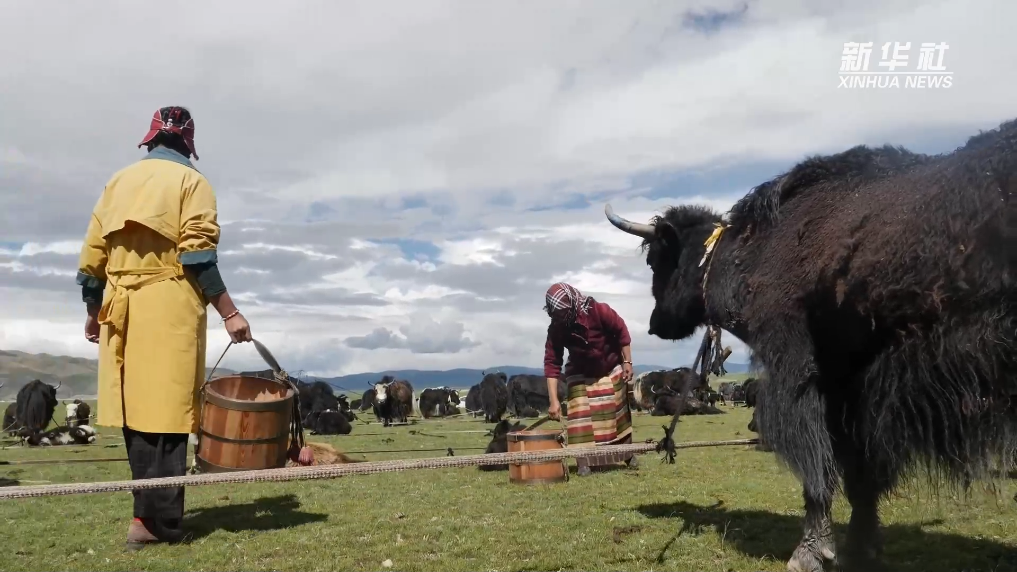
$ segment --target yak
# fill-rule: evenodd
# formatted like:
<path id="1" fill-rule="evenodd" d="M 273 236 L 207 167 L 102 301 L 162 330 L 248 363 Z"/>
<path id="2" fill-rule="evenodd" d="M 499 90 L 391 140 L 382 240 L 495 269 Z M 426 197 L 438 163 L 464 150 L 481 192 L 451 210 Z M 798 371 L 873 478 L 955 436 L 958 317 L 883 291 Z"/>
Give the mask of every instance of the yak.
<path id="1" fill-rule="evenodd" d="M 480 393 L 482 408 L 484 412 L 486 422 L 491 423 L 498 423 L 507 410 L 508 397 L 507 382 L 507 374 L 500 372 L 485 374 L 480 384 Z"/>
<path id="2" fill-rule="evenodd" d="M 404 380 L 396 380 L 391 376 L 385 375 L 382 380 L 373 386 L 376 392 L 375 413 L 385 427 L 389 427 L 394 419 L 404 423 L 408 421 L 408 416 L 413 410 L 413 389 L 411 384 Z"/>
<path id="3" fill-rule="evenodd" d="M 331 385 L 322 381 L 316 381 L 309 383 L 297 380 L 295 383 L 299 393 L 299 405 L 301 416 L 304 417 L 313 412 L 320 413 L 324 411 L 341 411 L 340 404 Z"/>
<path id="4" fill-rule="evenodd" d="M 457 392 L 447 387 L 441 387 L 439 388 L 429 388 L 424 390 L 421 394 L 418 401 L 418 407 L 422 417 L 426 419 L 436 416 L 442 417 L 459 412 L 457 407 L 461 401 Z"/>
<path id="5" fill-rule="evenodd" d="M 303 427 L 310 429 L 312 435 L 349 435 L 352 431 L 352 426 L 348 417 L 343 411 L 326 410 L 321 412 L 313 411 L 303 420 Z"/>
<path id="6" fill-rule="evenodd" d="M 465 404 L 466 411 L 476 418 L 483 410 L 483 406 L 481 398 L 481 393 L 480 384 L 477 384 L 470 387 L 465 398 Z"/>
<path id="7" fill-rule="evenodd" d="M 55 446 L 76 444 L 81 445 L 93 444 L 96 440 L 96 433 L 93 427 L 85 424 L 72 427 L 68 426 L 61 426 L 45 432 L 29 432 L 26 428 L 22 433 L 22 443 L 31 446 Z"/>
<path id="8" fill-rule="evenodd" d="M 374 409 L 374 407 L 376 400 L 377 391 L 372 387 L 368 389 L 362 394 L 358 410 L 362 412 Z"/>
<path id="9" fill-rule="evenodd" d="M 9 434 L 9 436 L 16 436 L 21 426 L 17 420 L 17 407 L 16 403 L 10 403 L 6 409 L 3 418 L 3 430 Z"/>
<path id="10" fill-rule="evenodd" d="M 507 435 L 511 432 L 519 431 L 525 429 L 525 425 L 521 423 L 517 422 L 511 425 L 508 420 L 501 420 L 489 433 L 492 437 L 491 441 L 484 452 L 485 454 L 498 453 L 508 453 L 508 446 Z M 478 469 L 484 471 L 491 471 L 508 470 L 508 464 L 498 464 L 496 465 L 479 465 Z"/>
<path id="11" fill-rule="evenodd" d="M 88 425 L 91 414 L 91 409 L 89 405 L 79 399 L 75 399 L 72 403 L 66 405 L 66 414 L 65 418 L 67 426 L 74 427 L 81 425 Z"/>
<path id="12" fill-rule="evenodd" d="M 964 146 L 942 155 L 917 154 L 901 147 L 857 146 L 836 154 L 809 157 L 779 176 L 752 189 L 723 216 L 704 206 L 671 206 L 647 224 L 628 222 L 606 205 L 605 213 L 611 225 L 640 238 L 652 274 L 650 291 L 655 303 L 649 319 L 649 334 L 668 340 L 684 340 L 703 326 L 718 326 L 735 335 L 752 349 L 754 365 L 768 371 L 754 410 L 760 434 L 802 482 L 805 508 L 803 535 L 788 563 L 789 570 L 816 572 L 835 560 L 848 569 L 869 569 L 881 563 L 879 502 L 899 486 L 901 477 L 914 468 L 944 475 L 960 486 L 991 475 L 991 467 L 1012 465 L 1017 446 L 1017 292 L 1017 118 L 970 138 Z M 852 510 L 843 552 L 838 554 L 829 511 L 841 481 Z"/>
<path id="13" fill-rule="evenodd" d="M 16 409 L 16 421 L 20 428 L 24 428 L 34 433 L 39 433 L 45 430 L 52 419 L 58 404 L 56 393 L 62 382 L 55 387 L 36 379 L 23 386 L 17 394 Z"/>
<path id="14" fill-rule="evenodd" d="M 363 400 L 359 398 L 355 399 L 350 402 L 350 410 L 353 411 L 353 410 L 360 411 L 362 410 L 361 407 Z"/>
<path id="15" fill-rule="evenodd" d="M 640 407 L 645 410 L 653 410 L 657 398 L 657 394 L 667 389 L 678 392 L 685 380 L 699 380 L 696 374 L 691 368 L 683 367 L 670 370 L 647 372 L 641 375 L 633 384 L 633 397 Z"/>
<path id="16" fill-rule="evenodd" d="M 670 387 L 666 387 L 656 392 L 651 416 L 673 416 L 681 407 L 682 415 L 705 415 L 722 414 L 725 413 L 717 408 L 711 403 L 690 395 L 685 401 L 679 400 L 679 393 Z"/>
<path id="17" fill-rule="evenodd" d="M 541 412 L 545 412 L 549 409 L 550 401 L 546 377 L 542 376 L 523 374 L 512 375 L 507 382 L 508 402 L 508 410 L 517 417 L 524 418 L 538 417 Z M 562 408 L 562 414 L 567 415 L 566 407 L 567 403 L 567 391 L 565 382 L 559 379 L 557 383 L 557 396 Z"/>

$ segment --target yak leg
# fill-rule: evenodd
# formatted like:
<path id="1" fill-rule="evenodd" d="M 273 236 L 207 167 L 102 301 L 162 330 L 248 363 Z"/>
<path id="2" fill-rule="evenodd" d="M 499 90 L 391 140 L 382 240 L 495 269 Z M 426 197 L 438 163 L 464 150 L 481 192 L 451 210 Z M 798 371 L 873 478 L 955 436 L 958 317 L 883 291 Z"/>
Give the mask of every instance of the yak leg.
<path id="1" fill-rule="evenodd" d="M 890 472 L 879 466 L 870 466 L 865 463 L 862 452 L 858 450 L 850 463 L 845 463 L 844 480 L 844 491 L 852 509 L 847 532 L 844 570 L 853 571 L 874 571 L 880 568 L 882 552 L 882 538 L 878 507 L 879 500 L 893 485 L 894 479 Z"/>
<path id="2" fill-rule="evenodd" d="M 767 437 L 768 443 L 802 481 L 805 512 L 803 536 L 787 564 L 788 572 L 824 572 L 824 562 L 836 563 L 836 552 L 830 515 L 838 480 L 831 437 L 826 425 L 825 403 L 819 392 L 819 375 L 812 358 L 810 344 L 785 343 L 766 365 L 771 379 L 761 389 L 756 410 L 759 434 Z"/>

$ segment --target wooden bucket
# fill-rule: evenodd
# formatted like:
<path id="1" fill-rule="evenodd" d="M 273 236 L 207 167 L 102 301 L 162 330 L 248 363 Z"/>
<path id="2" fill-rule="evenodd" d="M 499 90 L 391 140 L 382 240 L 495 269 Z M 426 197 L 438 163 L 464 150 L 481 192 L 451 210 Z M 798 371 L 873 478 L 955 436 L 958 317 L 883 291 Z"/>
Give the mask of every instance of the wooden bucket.
<path id="1" fill-rule="evenodd" d="M 524 484 L 544 484 L 562 482 L 567 481 L 567 469 L 564 459 L 559 461 L 550 461 L 541 463 L 521 464 L 509 464 L 509 482 Z M 562 448 L 562 444 L 557 440 L 562 430 L 525 430 L 507 433 L 508 452 L 537 451 L 552 450 Z"/>
<path id="2" fill-rule="evenodd" d="M 234 375 L 221 377 L 210 381 L 203 387 L 196 462 L 201 471 L 210 473 L 277 468 L 283 468 L 286 462 L 295 394 L 292 388 L 277 381 L 255 377 Z M 257 395 L 266 390 L 276 398 L 268 401 L 254 401 Z"/>

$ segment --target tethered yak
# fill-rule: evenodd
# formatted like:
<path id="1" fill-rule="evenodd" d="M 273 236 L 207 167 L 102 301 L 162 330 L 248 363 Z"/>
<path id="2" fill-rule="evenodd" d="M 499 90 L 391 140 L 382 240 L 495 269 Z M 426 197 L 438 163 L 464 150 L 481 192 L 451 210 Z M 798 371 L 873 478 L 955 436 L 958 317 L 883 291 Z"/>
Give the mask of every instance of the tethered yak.
<path id="1" fill-rule="evenodd" d="M 841 563 L 850 569 L 867 569 L 881 561 L 879 500 L 888 496 L 910 469 L 925 468 L 962 485 L 989 474 L 991 465 L 1012 466 L 1017 447 L 1017 249 L 1017 119 L 970 138 L 966 145 L 948 154 L 928 156 L 893 147 L 858 146 L 834 155 L 809 157 L 788 172 L 753 189 L 723 217 L 703 206 L 673 206 L 647 224 L 632 223 L 604 208 L 611 224 L 642 239 L 652 273 L 653 308 L 648 333 L 667 340 L 685 340 L 703 325 L 719 325 L 744 341 L 767 373 L 754 411 L 760 434 L 802 481 L 805 505 L 804 534 L 788 563 L 788 570 L 815 572 L 838 560 L 829 512 L 840 480 L 852 510 Z"/>
<path id="2" fill-rule="evenodd" d="M 34 433 L 43 432 L 52 419 L 58 404 L 56 393 L 62 382 L 55 387 L 36 379 L 23 386 L 17 394 L 16 409 L 16 423 L 22 428 Z"/>
<path id="3" fill-rule="evenodd" d="M 405 424 L 408 420 L 408 415 L 413 412 L 413 387 L 407 380 L 396 380 L 391 376 L 385 375 L 380 382 L 373 384 L 376 392 L 375 411 L 376 416 L 383 422 L 383 426 L 389 427 L 394 419 Z"/>

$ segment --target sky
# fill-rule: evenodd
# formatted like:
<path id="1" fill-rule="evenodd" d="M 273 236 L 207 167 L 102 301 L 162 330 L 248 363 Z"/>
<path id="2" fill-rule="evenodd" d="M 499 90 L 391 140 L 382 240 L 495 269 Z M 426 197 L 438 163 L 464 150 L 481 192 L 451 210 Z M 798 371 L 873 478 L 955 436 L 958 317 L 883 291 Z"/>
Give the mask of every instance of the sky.
<path id="1" fill-rule="evenodd" d="M 923 1 L 879 0 L 669 1 L 533 0 L 232 2 L 139 2 L 98 0 L 84 3 L 5 2 L 0 11 L 0 296 L 0 348 L 95 358 L 97 348 L 83 339 L 84 307 L 74 281 L 78 253 L 92 208 L 111 174 L 144 156 L 138 146 L 155 108 L 184 104 L 194 113 L 199 168 L 215 189 L 222 232 L 218 262 L 227 287 L 259 338 L 288 370 L 324 376 L 390 369 L 441 369 L 506 365 L 541 367 L 548 318 L 541 310 L 545 288 L 562 279 L 617 310 L 629 325 L 634 362 L 674 367 L 692 364 L 698 339 L 675 343 L 647 336 L 651 275 L 636 238 L 613 229 L 602 214 L 606 202 L 628 219 L 644 221 L 672 204 L 700 203 L 722 212 L 745 193 L 812 154 L 835 153 L 859 144 L 893 144 L 928 153 L 950 152 L 975 134 L 1013 117 L 1017 44 L 1008 38 L 1017 3 L 1001 0 Z M 911 42 L 909 69 L 917 65 L 919 43 L 947 43 L 942 65 L 953 74 L 950 89 L 842 89 L 838 80 L 844 42 L 874 42 L 869 69 L 875 71 L 885 42 Z M 210 306 L 208 360 L 215 362 L 229 338 Z M 237 346 L 222 361 L 227 368 L 264 367 L 251 346 Z M 747 362 L 749 350 L 729 334 L 734 362 Z"/>

